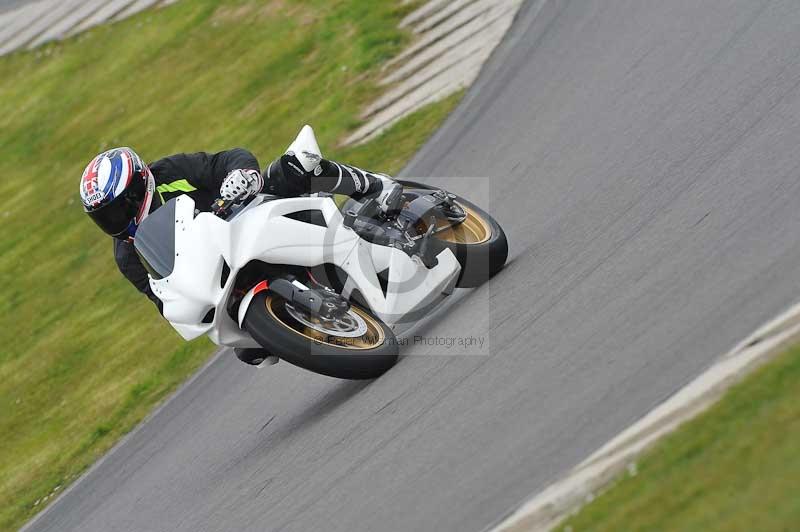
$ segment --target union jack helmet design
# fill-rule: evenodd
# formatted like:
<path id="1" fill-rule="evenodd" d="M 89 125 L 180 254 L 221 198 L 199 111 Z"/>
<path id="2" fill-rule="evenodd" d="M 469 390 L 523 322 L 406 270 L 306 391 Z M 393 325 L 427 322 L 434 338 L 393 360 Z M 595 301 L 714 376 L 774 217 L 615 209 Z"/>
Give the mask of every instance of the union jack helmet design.
<path id="1" fill-rule="evenodd" d="M 85 211 L 103 231 L 116 238 L 127 239 L 134 236 L 139 224 L 149 213 L 155 189 L 155 182 L 151 171 L 131 148 L 122 147 L 112 149 L 102 153 L 93 159 L 86 168 L 81 179 L 80 194 Z"/>

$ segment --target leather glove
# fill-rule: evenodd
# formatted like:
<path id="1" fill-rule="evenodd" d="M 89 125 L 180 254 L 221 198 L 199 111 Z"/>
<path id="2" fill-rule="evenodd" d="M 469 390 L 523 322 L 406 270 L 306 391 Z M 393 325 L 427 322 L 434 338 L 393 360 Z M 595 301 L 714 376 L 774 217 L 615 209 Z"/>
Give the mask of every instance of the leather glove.
<path id="1" fill-rule="evenodd" d="M 237 169 L 229 173 L 224 180 L 221 187 L 220 192 L 222 199 L 229 201 L 243 201 L 261 192 L 263 188 L 264 184 L 263 178 L 258 171 L 250 169 Z"/>

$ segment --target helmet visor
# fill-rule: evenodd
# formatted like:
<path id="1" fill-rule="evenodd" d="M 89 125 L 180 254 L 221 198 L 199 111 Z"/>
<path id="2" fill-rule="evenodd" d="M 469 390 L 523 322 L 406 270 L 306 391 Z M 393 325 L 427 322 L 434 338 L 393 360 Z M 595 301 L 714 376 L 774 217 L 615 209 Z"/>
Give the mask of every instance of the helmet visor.
<path id="1" fill-rule="evenodd" d="M 130 185 L 115 198 L 109 202 L 91 210 L 86 209 L 88 215 L 105 233 L 118 238 L 127 238 L 128 228 L 138 215 L 145 198 L 145 179 L 139 176 L 135 176 Z"/>

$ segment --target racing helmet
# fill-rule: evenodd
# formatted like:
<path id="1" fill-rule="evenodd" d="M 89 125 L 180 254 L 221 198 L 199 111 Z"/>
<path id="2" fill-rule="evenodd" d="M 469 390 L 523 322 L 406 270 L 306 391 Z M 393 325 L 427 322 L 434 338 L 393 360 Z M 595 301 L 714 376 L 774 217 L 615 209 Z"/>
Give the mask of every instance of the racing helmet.
<path id="1" fill-rule="evenodd" d="M 100 154 L 93 159 L 86 168 L 81 179 L 80 193 L 85 212 L 104 232 L 118 239 L 125 240 L 134 237 L 138 226 L 149 213 L 155 190 L 155 181 L 152 173 L 139 156 L 130 148 L 122 147 L 109 150 Z"/>

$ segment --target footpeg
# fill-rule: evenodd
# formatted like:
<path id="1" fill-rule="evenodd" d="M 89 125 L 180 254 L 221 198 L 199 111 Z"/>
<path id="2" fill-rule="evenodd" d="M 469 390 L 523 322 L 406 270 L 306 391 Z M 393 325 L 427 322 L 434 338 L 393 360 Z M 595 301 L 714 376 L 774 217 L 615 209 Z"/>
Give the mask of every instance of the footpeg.
<path id="1" fill-rule="evenodd" d="M 275 356 L 267 356 L 256 366 L 259 370 L 270 366 L 275 365 L 280 361 L 279 357 Z"/>

